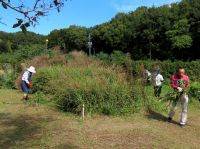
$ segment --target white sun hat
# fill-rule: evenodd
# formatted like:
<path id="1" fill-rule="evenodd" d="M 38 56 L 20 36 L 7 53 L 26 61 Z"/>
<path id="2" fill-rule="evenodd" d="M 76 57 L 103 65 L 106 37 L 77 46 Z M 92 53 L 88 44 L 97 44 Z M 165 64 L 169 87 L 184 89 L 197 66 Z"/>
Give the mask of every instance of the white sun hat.
<path id="1" fill-rule="evenodd" d="M 29 72 L 36 73 L 35 67 L 31 66 L 27 69 Z"/>

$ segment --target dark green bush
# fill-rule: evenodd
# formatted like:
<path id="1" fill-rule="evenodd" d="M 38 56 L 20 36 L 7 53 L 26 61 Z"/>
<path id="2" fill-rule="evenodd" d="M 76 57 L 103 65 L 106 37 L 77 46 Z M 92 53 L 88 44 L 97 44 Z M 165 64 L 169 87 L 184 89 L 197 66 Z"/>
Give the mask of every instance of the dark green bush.
<path id="1" fill-rule="evenodd" d="M 32 93 L 36 93 L 38 91 L 44 92 L 44 86 L 48 83 L 49 79 L 47 75 L 44 73 L 40 73 L 40 75 L 38 75 L 34 78 L 32 84 L 33 82 L 33 86 L 31 90 Z"/>
<path id="2" fill-rule="evenodd" d="M 97 58 L 100 60 L 102 60 L 108 62 L 110 61 L 110 57 L 109 54 L 102 52 L 101 52 L 97 54 L 96 57 Z"/>

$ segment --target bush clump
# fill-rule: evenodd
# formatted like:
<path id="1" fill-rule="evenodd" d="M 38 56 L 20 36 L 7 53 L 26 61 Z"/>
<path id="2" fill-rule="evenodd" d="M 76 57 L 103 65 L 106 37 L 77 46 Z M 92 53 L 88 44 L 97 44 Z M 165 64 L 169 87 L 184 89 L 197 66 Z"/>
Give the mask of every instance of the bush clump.
<path id="1" fill-rule="evenodd" d="M 119 115 L 132 112 L 134 111 L 134 97 L 131 85 L 129 83 L 127 80 L 127 76 L 121 68 L 117 68 L 116 66 L 110 67 L 103 65 L 99 61 L 91 60 L 85 56 L 80 57 L 76 55 L 76 57 L 79 57 L 78 60 L 76 58 L 69 61 L 67 65 L 58 65 L 40 68 L 34 78 L 33 83 L 38 84 L 33 87 L 33 92 L 41 91 L 53 95 L 53 101 L 55 101 L 59 108 L 67 112 L 80 113 L 83 104 L 85 105 L 87 113 L 97 113 L 109 115 Z M 76 61 L 80 60 L 81 64 Z"/>
<path id="2" fill-rule="evenodd" d="M 198 100 L 200 100 L 200 83 L 196 82 L 195 82 L 191 84 L 190 87 L 189 91 L 189 95 Z"/>

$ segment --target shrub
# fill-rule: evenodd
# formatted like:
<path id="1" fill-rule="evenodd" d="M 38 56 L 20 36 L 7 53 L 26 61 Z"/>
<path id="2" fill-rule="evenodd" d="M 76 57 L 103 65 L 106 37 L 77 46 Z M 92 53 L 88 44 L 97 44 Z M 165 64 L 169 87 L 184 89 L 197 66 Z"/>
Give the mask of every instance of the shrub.
<path id="1" fill-rule="evenodd" d="M 178 68 L 181 67 L 185 68 L 187 76 L 188 74 L 189 76 L 192 81 L 196 81 L 200 80 L 198 76 L 200 76 L 200 61 L 198 60 L 189 62 L 177 61 L 173 62 L 169 61 L 133 61 L 132 65 L 133 69 L 133 74 L 134 76 L 138 76 L 140 75 L 140 71 L 139 70 L 141 65 L 144 65 L 145 67 L 146 68 L 152 72 L 154 72 L 158 66 L 159 67 L 160 67 L 162 75 L 166 78 L 170 78 L 171 74 L 175 73 Z"/>
<path id="2" fill-rule="evenodd" d="M 196 83 L 193 83 L 190 85 L 189 94 L 191 96 L 198 100 L 200 100 L 200 84 L 198 82 L 194 82 Z"/>
<path id="3" fill-rule="evenodd" d="M 129 83 L 126 79 L 127 78 L 126 73 L 123 72 L 121 68 L 115 67 L 109 67 L 101 65 L 101 63 L 90 59 L 83 55 L 81 56 L 76 54 L 76 57 L 73 59 L 69 60 L 68 64 L 64 66 L 59 65 L 51 66 L 39 69 L 33 80 L 34 84 L 38 84 L 33 87 L 33 92 L 42 91 L 49 94 L 53 96 L 53 100 L 59 108 L 67 112 L 80 113 L 83 102 L 86 108 L 87 113 L 98 113 L 110 115 L 117 115 L 122 114 L 129 113 L 134 111 L 134 101 L 132 88 Z M 81 60 L 81 65 L 79 65 L 79 60 Z M 75 58 L 79 57 L 78 59 Z"/>
<path id="4" fill-rule="evenodd" d="M 17 76 L 13 67 L 11 66 L 13 65 L 7 64 L 2 64 L 4 65 L 0 65 L 0 87 L 5 88 L 11 88 L 11 89 L 15 88 L 15 81 Z"/>
<path id="5" fill-rule="evenodd" d="M 97 54 L 96 57 L 97 58 L 104 61 L 109 62 L 110 61 L 110 57 L 109 54 L 102 52 L 101 52 Z"/>
<path id="6" fill-rule="evenodd" d="M 181 67 L 185 68 L 187 73 L 192 81 L 198 81 L 200 80 L 198 76 L 200 76 L 200 60 L 193 61 L 187 62 L 179 61 L 175 61 L 173 62 L 168 60 L 164 61 L 152 61 L 148 60 L 134 61 L 131 60 L 129 54 L 126 54 L 120 51 L 115 51 L 110 55 L 106 54 L 102 52 L 98 54 L 97 54 L 96 58 L 104 61 L 108 63 L 116 64 L 119 65 L 124 66 L 130 70 L 132 70 L 134 77 L 141 77 L 141 71 L 140 69 L 143 64 L 144 66 L 144 67 L 152 72 L 153 72 L 159 67 L 161 70 L 162 75 L 166 78 L 170 78 L 171 74 L 175 73 L 178 68 Z"/>

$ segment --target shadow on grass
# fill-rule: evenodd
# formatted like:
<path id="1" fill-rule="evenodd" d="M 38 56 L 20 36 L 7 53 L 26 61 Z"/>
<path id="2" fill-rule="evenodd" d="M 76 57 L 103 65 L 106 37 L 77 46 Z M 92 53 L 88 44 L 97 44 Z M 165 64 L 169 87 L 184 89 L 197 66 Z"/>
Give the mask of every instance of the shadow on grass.
<path id="1" fill-rule="evenodd" d="M 51 119 L 46 119 L 42 118 L 32 117 L 28 115 L 20 115 L 18 116 L 12 115 L 8 113 L 0 113 L 0 148 L 5 149 L 11 148 L 14 147 L 26 148 L 31 147 L 32 143 L 32 141 L 35 142 L 35 140 L 41 139 L 43 134 L 41 133 L 42 125 L 41 127 L 41 122 L 47 121 L 51 121 Z"/>
<path id="2" fill-rule="evenodd" d="M 156 112 L 152 110 L 149 110 L 149 113 L 147 114 L 147 118 L 152 119 L 154 119 L 160 121 L 167 122 L 168 119 L 169 118 L 160 113 Z M 179 125 L 179 123 L 173 120 L 170 122 L 177 125 Z"/>
<path id="3" fill-rule="evenodd" d="M 70 144 L 62 144 L 60 145 L 59 145 L 53 148 L 54 149 L 80 149 L 78 147 Z"/>

